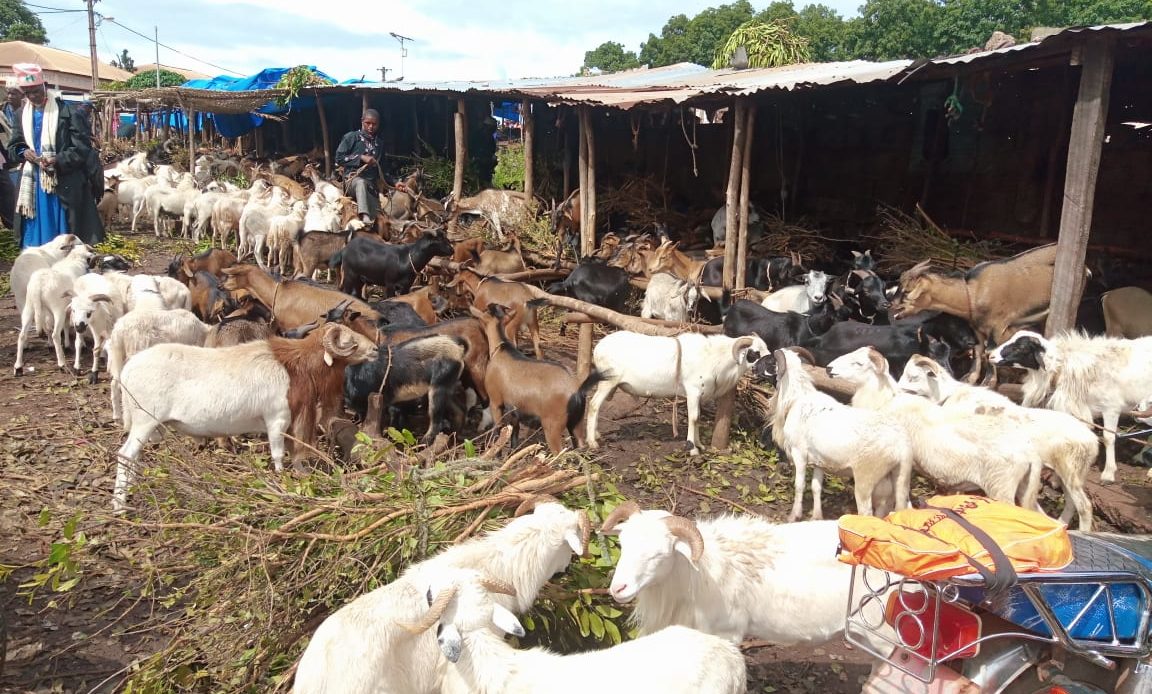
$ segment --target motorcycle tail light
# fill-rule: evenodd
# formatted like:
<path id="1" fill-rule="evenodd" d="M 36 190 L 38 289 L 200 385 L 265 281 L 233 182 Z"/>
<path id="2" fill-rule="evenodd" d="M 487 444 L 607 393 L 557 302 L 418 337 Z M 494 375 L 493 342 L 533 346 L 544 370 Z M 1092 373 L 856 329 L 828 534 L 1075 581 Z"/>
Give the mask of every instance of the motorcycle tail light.
<path id="1" fill-rule="evenodd" d="M 918 591 L 894 591 L 888 595 L 885 610 L 885 620 L 896 632 L 901 643 L 907 649 L 926 659 L 935 661 L 974 657 L 979 651 L 978 641 L 981 634 L 981 618 L 965 608 L 946 602 L 940 602 L 936 595 Z M 937 634 L 934 648 L 933 633 Z M 939 603 L 939 614 L 937 619 L 937 603 Z"/>

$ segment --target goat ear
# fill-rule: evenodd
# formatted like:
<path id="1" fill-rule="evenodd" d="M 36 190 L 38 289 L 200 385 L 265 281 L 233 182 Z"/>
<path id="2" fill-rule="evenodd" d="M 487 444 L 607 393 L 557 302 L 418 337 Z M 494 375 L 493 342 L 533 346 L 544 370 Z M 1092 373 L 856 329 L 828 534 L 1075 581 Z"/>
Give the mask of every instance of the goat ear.
<path id="1" fill-rule="evenodd" d="M 89 298 L 94 302 L 106 302 L 110 303 L 111 301 L 110 297 L 105 294 L 95 294 Z"/>
<path id="2" fill-rule="evenodd" d="M 524 628 L 514 614 L 496 602 L 493 606 L 492 621 L 495 626 L 505 633 L 519 637 L 523 637 L 526 633 Z"/>
<path id="3" fill-rule="evenodd" d="M 854 250 L 851 251 L 851 252 L 854 258 L 857 259 L 861 258 L 864 254 Z"/>
<path id="4" fill-rule="evenodd" d="M 334 365 L 334 360 L 332 354 L 326 350 L 325 350 L 323 355 L 323 359 L 326 365 L 330 367 Z"/>

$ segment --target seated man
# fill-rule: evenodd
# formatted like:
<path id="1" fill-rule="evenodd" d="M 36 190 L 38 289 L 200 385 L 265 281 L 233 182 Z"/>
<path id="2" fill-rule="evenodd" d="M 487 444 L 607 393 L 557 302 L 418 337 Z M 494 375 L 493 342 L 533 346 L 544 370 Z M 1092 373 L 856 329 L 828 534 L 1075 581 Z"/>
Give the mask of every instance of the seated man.
<path id="1" fill-rule="evenodd" d="M 379 182 L 384 173 L 382 163 L 383 149 L 381 140 L 378 134 L 380 118 L 378 112 L 373 109 L 368 109 L 363 112 L 361 129 L 344 135 L 336 151 L 335 158 L 336 164 L 343 169 L 345 180 L 345 193 L 357 203 L 360 219 L 371 227 L 375 222 L 379 209 Z"/>

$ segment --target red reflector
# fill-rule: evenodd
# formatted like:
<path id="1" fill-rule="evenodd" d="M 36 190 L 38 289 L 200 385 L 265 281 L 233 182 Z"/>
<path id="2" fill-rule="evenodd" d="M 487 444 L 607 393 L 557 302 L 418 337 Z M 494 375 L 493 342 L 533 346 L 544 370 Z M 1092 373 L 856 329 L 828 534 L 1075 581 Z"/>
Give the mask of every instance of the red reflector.
<path id="1" fill-rule="evenodd" d="M 981 637 L 981 620 L 977 615 L 962 607 L 945 602 L 940 604 L 937 642 L 933 650 L 933 634 L 936 629 L 936 605 L 938 597 L 923 592 L 895 591 L 888 595 L 885 611 L 885 620 L 896 632 L 901 642 L 905 647 L 926 659 L 933 660 L 974 657 L 979 652 L 979 645 L 974 643 Z M 1051 694 L 1058 694 L 1058 688 L 1054 688 Z"/>

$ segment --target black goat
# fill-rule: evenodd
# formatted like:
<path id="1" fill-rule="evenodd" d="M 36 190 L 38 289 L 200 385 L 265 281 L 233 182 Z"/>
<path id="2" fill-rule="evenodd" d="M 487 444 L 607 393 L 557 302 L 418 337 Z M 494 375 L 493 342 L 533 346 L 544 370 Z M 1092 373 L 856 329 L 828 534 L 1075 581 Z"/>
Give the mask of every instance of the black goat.
<path id="1" fill-rule="evenodd" d="M 434 256 L 451 256 L 454 247 L 442 233 L 427 233 L 412 243 L 406 244 L 389 244 L 373 238 L 361 236 L 354 238 L 330 259 L 330 265 L 341 267 L 341 290 L 354 296 L 360 296 L 366 284 L 376 284 L 383 288 L 385 297 L 408 293 L 417 276 Z"/>
<path id="2" fill-rule="evenodd" d="M 838 295 L 849 309 L 851 319 L 866 323 L 887 323 L 886 315 L 891 303 L 886 294 L 885 282 L 872 270 L 855 269 L 833 279 L 828 290 L 829 295 Z"/>
<path id="3" fill-rule="evenodd" d="M 421 440 L 428 442 L 439 433 L 451 430 L 448 414 L 453 396 L 464 369 L 464 362 L 467 346 L 462 339 L 440 335 L 414 337 L 394 345 L 381 346 L 376 360 L 345 369 L 345 401 L 361 420 L 366 419 L 369 396 L 376 391 L 382 394 L 381 429 L 388 425 L 389 411 L 398 404 L 428 398 L 429 427 Z"/>
<path id="4" fill-rule="evenodd" d="M 410 304 L 391 300 L 383 300 L 369 305 L 380 314 L 379 324 L 413 328 L 425 327 L 429 324 L 420 316 Z"/>
<path id="5" fill-rule="evenodd" d="M 602 260 L 594 258 L 583 258 L 575 269 L 563 281 L 552 284 L 546 289 L 549 293 L 570 296 L 579 300 L 605 307 L 617 312 L 623 312 L 630 291 L 629 276 L 623 269 L 606 265 Z"/>
<path id="6" fill-rule="evenodd" d="M 763 340 L 771 352 L 777 349 L 795 346 L 827 332 L 837 321 L 842 320 L 845 309 L 834 300 L 820 304 L 810 316 L 794 312 L 778 312 L 767 309 L 755 302 L 741 299 L 734 303 L 724 319 L 724 334 L 733 337 L 755 334 Z"/>
<path id="7" fill-rule="evenodd" d="M 944 318 L 942 314 L 925 321 L 898 321 L 892 325 L 872 325 L 851 321 L 834 324 L 825 334 L 802 343 L 814 356 L 816 365 L 825 366 L 834 359 L 864 346 L 872 346 L 888 359 L 891 373 L 900 374 L 909 358 L 914 354 L 929 355 L 929 337 L 944 341 L 955 354 L 970 349 L 976 342 L 970 327 L 962 322 L 958 323 L 950 317 Z"/>
<path id="8" fill-rule="evenodd" d="M 875 262 L 869 249 L 864 251 L 863 253 L 853 250 L 852 253 L 854 259 L 853 262 L 853 270 L 865 270 L 869 271 L 874 270 Z"/>

